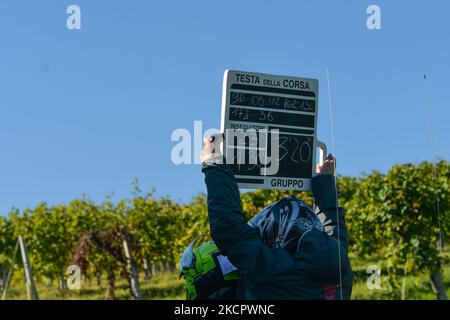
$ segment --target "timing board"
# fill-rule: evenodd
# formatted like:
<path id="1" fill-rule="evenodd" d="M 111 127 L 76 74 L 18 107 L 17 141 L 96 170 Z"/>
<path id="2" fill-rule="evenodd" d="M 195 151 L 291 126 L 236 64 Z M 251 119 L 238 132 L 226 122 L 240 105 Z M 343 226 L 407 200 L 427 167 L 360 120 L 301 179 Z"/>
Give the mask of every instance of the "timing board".
<path id="1" fill-rule="evenodd" d="M 311 179 L 315 173 L 316 161 L 316 148 L 320 147 L 322 152 L 326 153 L 325 145 L 317 140 L 318 88 L 318 80 L 314 79 L 275 75 L 242 71 L 226 70 L 224 74 L 222 98 L 221 132 L 225 133 L 225 141 L 222 147 L 227 162 L 232 168 L 240 188 L 259 189 L 311 190 Z"/>

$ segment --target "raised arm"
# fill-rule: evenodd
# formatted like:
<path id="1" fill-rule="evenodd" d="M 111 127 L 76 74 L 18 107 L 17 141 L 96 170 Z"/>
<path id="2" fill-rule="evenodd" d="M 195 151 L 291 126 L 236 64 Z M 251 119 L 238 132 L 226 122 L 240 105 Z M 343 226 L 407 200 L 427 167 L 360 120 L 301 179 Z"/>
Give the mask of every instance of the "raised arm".
<path id="1" fill-rule="evenodd" d="M 345 221 L 345 212 L 343 208 L 338 206 L 338 200 L 336 188 L 336 183 L 334 174 L 335 168 L 335 158 L 331 158 L 325 162 L 323 167 L 318 167 L 318 169 L 322 173 L 312 178 L 312 189 L 315 205 L 315 211 L 322 219 L 328 234 L 337 239 L 339 234 L 339 238 L 341 245 L 346 251 L 348 248 L 348 236 Z M 337 228 L 339 224 L 339 232 Z"/>
<path id="2" fill-rule="evenodd" d="M 232 263 L 242 272 L 255 281 L 262 282 L 270 279 L 270 275 L 278 273 L 293 267 L 294 261 L 287 251 L 283 249 L 272 249 L 264 245 L 257 231 L 246 223 L 243 218 L 238 187 L 232 171 L 226 164 L 214 163 L 214 161 L 203 161 L 202 171 L 204 172 L 208 196 L 208 213 L 212 238 L 222 253 L 227 256 Z"/>

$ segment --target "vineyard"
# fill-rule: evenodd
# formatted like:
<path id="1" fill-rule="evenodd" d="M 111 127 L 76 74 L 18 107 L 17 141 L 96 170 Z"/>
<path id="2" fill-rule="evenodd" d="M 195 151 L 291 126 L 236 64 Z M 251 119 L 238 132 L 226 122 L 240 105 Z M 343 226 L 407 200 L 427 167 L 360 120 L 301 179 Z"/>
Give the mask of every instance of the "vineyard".
<path id="1" fill-rule="evenodd" d="M 87 198 L 76 199 L 67 204 L 49 205 L 43 203 L 34 208 L 21 211 L 15 208 L 5 217 L 0 217 L 0 289 L 4 289 L 18 237 L 22 236 L 26 245 L 38 292 L 44 292 L 43 284 L 58 283 L 60 293 L 71 295 L 65 284 L 68 276 L 67 268 L 73 264 L 80 268 L 84 286 L 101 288 L 106 292 L 90 297 L 94 299 L 136 298 L 132 290 L 134 278 L 140 278 L 145 298 L 171 298 L 182 297 L 182 284 L 177 278 L 176 266 L 180 255 L 192 239 L 208 232 L 206 195 L 199 195 L 188 204 L 181 204 L 169 198 L 155 199 L 153 191 L 144 194 L 135 182 L 132 198 L 114 204 L 108 197 L 101 203 L 96 203 Z M 401 299 L 406 278 L 429 279 L 428 291 L 436 298 L 446 299 L 448 253 L 445 241 L 448 237 L 450 228 L 450 163 L 443 161 L 436 164 L 436 179 L 432 163 L 394 165 L 386 175 L 376 172 L 360 177 L 339 177 L 338 184 L 340 203 L 346 210 L 350 244 L 350 254 L 355 266 L 355 275 L 359 280 L 371 276 L 364 272 L 373 263 L 381 269 L 381 289 L 377 294 L 379 298 Z M 291 193 L 284 191 L 257 190 L 252 192 L 243 193 L 241 197 L 244 214 L 248 218 L 256 214 L 264 206 Z M 169 294 L 162 296 L 154 293 L 158 291 L 145 283 L 164 281 L 174 284 L 168 289 Z M 23 267 L 20 261 L 15 266 L 12 282 L 17 285 L 23 281 Z M 295 195 L 312 206 L 312 194 L 304 192 Z M 362 287 L 365 281 L 361 280 L 354 296 L 361 299 L 360 291 L 369 290 Z M 124 255 L 123 242 L 127 243 L 131 260 Z M 6 298 L 14 298 L 13 292 Z"/>

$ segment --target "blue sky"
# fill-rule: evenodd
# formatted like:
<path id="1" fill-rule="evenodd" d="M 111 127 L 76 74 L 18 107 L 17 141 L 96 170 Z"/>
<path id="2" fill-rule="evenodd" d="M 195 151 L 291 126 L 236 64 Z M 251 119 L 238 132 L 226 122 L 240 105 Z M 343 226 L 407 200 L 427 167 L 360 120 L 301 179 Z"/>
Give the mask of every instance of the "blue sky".
<path id="1" fill-rule="evenodd" d="M 385 171 L 395 163 L 431 160 L 430 133 L 434 135 L 437 156 L 450 160 L 449 120 L 450 28 L 448 21 L 450 2 L 446 1 L 256 1 L 128 1 L 46 0 L 39 1 L 1 0 L 0 5 L 0 151 L 0 214 L 6 214 L 13 205 L 22 209 L 45 201 L 51 204 L 67 202 L 84 194 L 98 202 L 114 191 L 114 200 L 130 196 L 132 178 L 138 178 L 144 191 L 156 186 L 158 196 L 167 195 L 185 201 L 205 190 L 199 165 L 174 165 L 170 159 L 172 131 L 177 128 L 193 130 L 194 120 L 202 120 L 204 128 L 219 128 L 223 71 L 228 68 L 240 70 L 317 78 L 320 86 L 318 137 L 332 147 L 326 88 L 326 68 L 330 70 L 332 86 L 335 151 L 338 161 L 338 174 L 356 175 L 373 170 Z M 80 5 L 82 14 L 82 30 L 66 29 L 66 7 L 71 4 Z M 369 4 L 379 4 L 382 14 L 382 30 L 368 30 L 366 9 Z M 423 73 L 427 74 L 433 114 L 433 131 L 428 128 L 429 113 L 423 88 Z"/>

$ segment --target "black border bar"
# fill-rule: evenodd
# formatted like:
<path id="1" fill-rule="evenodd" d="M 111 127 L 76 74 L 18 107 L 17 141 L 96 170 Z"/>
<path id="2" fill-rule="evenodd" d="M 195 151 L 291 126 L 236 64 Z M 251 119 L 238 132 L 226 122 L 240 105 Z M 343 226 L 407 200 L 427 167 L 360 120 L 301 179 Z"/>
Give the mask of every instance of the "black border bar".
<path id="1" fill-rule="evenodd" d="M 299 90 L 289 89 L 278 88 L 268 87 L 257 86 L 241 84 L 231 84 L 231 89 L 245 90 L 252 91 L 265 92 L 269 93 L 288 94 L 298 96 L 316 97 L 315 93 L 310 91 Z"/>

